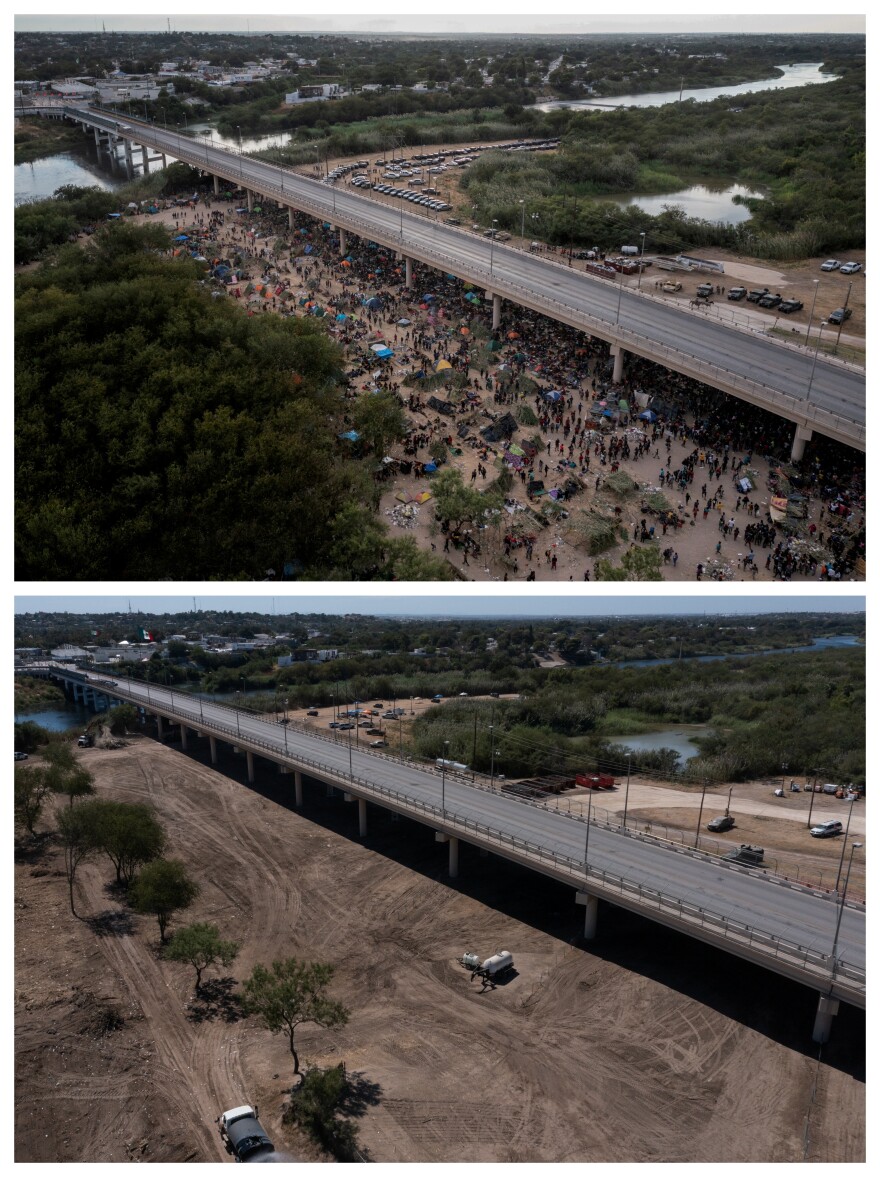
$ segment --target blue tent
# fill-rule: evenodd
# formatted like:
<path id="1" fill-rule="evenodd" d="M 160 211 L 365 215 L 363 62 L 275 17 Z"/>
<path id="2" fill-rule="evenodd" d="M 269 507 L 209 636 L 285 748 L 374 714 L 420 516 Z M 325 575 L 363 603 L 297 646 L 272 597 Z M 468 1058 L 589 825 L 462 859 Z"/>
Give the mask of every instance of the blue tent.
<path id="1" fill-rule="evenodd" d="M 368 308 L 375 309 L 382 309 L 383 304 L 380 298 L 373 296 L 364 303 Z"/>
<path id="2" fill-rule="evenodd" d="M 639 415 L 639 419 L 651 423 L 655 422 L 657 420 L 657 416 L 652 410 L 646 410 Z"/>
<path id="3" fill-rule="evenodd" d="M 353 430 L 337 435 L 341 439 L 345 439 L 354 442 L 360 439 L 360 434 Z"/>
<path id="4" fill-rule="evenodd" d="M 387 347 L 385 347 L 380 350 L 375 350 L 374 353 L 377 358 L 383 359 L 392 357 L 394 353 L 393 350 Z"/>
<path id="5" fill-rule="evenodd" d="M 542 395 L 545 400 L 552 403 L 556 403 L 562 399 L 563 395 L 560 391 L 554 390 L 545 390 Z"/>
<path id="6" fill-rule="evenodd" d="M 347 315 L 343 313 L 339 313 L 336 317 L 336 322 L 343 322 L 347 320 Z"/>
<path id="7" fill-rule="evenodd" d="M 173 241 L 177 242 L 189 240 L 189 236 L 185 234 L 181 234 L 173 238 Z"/>
<path id="8" fill-rule="evenodd" d="M 423 468 L 426 473 L 431 473 L 436 472 L 437 468 L 436 463 L 430 462 L 425 464 Z"/>

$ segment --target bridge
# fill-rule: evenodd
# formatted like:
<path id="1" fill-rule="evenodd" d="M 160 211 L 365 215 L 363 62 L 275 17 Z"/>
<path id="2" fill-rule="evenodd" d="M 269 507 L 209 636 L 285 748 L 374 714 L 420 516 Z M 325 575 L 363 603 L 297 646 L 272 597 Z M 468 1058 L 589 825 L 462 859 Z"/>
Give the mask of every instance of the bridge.
<path id="1" fill-rule="evenodd" d="M 865 373 L 861 369 L 808 352 L 750 329 L 708 319 L 704 313 L 674 306 L 648 293 L 564 267 L 547 259 L 481 237 L 402 207 L 391 207 L 351 191 L 338 191 L 316 179 L 132 118 L 126 119 L 68 103 L 31 108 L 28 113 L 71 119 L 103 142 L 122 145 L 129 163 L 136 143 L 146 163 L 149 150 L 178 159 L 214 177 L 215 191 L 221 178 L 246 190 L 248 207 L 253 207 L 254 193 L 287 208 L 291 225 L 295 209 L 332 224 L 340 231 L 341 250 L 345 252 L 348 231 L 397 252 L 405 261 L 408 284 L 413 260 L 483 288 L 493 301 L 493 326 L 500 325 L 503 298 L 608 342 L 614 359 L 613 380 L 621 380 L 626 353 L 644 357 L 786 419 L 796 425 L 791 458 L 797 461 L 814 432 L 864 451 L 866 414 Z"/>
<path id="2" fill-rule="evenodd" d="M 306 778 L 338 790 L 357 807 L 360 836 L 366 837 L 370 804 L 427 825 L 448 848 L 450 877 L 458 876 L 461 842 L 492 853 L 571 886 L 585 911 L 584 936 L 590 940 L 596 933 L 600 898 L 814 989 L 820 997 L 813 1033 L 815 1041 L 826 1041 L 840 1000 L 865 1009 L 865 906 L 709 856 L 695 850 L 684 850 L 606 822 L 591 821 L 498 792 L 490 783 L 427 767 L 388 753 L 362 749 L 349 733 L 322 734 L 273 723 L 233 707 L 169 688 L 48 663 L 30 666 L 19 672 L 55 679 L 74 697 L 97 705 L 114 700 L 130 702 L 155 721 L 160 738 L 169 724 L 178 727 L 183 751 L 192 739 L 207 739 L 212 763 L 216 763 L 218 740 L 246 757 L 248 780 L 253 782 L 255 757 L 262 757 L 293 777 L 292 798 L 297 809 L 304 807 Z"/>

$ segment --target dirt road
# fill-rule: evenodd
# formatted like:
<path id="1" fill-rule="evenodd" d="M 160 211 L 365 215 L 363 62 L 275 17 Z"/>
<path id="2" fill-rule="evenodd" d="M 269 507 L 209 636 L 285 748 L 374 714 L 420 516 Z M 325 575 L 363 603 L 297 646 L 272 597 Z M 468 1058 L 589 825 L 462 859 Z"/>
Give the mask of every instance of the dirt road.
<path id="1" fill-rule="evenodd" d="M 370 836 L 358 842 L 355 807 L 306 781 L 304 813 L 293 812 L 291 779 L 260 763 L 254 788 L 243 785 L 244 763 L 228 749 L 217 770 L 204 763 L 206 748 L 189 757 L 144 738 L 122 750 L 84 752 L 101 796 L 154 803 L 170 835 L 173 855 L 187 860 L 203 891 L 186 918 L 211 920 L 243 946 L 232 972 L 241 981 L 255 963 L 293 954 L 336 964 L 333 994 L 350 1006 L 351 1021 L 339 1034 L 304 1026 L 299 1047 L 308 1061 L 324 1065 L 344 1061 L 361 1094 L 360 1139 L 374 1161 L 800 1161 L 809 1111 L 808 1159 L 822 1161 L 861 1160 L 864 1152 L 863 1019 L 843 1007 L 819 1065 L 809 1040 L 815 999 L 804 990 L 608 906 L 602 908 L 599 938 L 585 948 L 577 940 L 580 922 L 571 891 L 464 846 L 460 880 L 446 879 L 444 853 L 427 829 L 370 807 Z M 193 1001 L 193 971 L 160 958 L 155 920 L 129 915 L 111 888 L 112 866 L 100 860 L 83 867 L 76 894 L 81 921 L 70 916 L 58 849 L 47 844 L 20 854 L 16 870 L 16 947 L 17 1161 L 218 1161 L 224 1157 L 212 1120 L 225 1107 L 253 1101 L 275 1145 L 307 1160 L 318 1154 L 281 1123 L 281 1096 L 292 1075 L 285 1043 L 238 1016 L 221 978 L 213 974 L 214 999 Z M 488 954 L 500 947 L 513 951 L 517 972 L 509 984 L 482 993 L 455 960 L 466 949 Z"/>

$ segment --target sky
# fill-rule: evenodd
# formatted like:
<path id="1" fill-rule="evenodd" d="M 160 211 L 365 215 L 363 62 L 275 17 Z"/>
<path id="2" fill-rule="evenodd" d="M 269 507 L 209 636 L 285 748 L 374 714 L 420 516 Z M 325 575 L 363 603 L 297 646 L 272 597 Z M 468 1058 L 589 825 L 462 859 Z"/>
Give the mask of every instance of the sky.
<path id="1" fill-rule="evenodd" d="M 708 12 L 705 4 L 678 3 L 675 14 L 643 14 L 644 5 L 616 3 L 611 14 L 583 15 L 584 4 L 566 0 L 556 0 L 552 14 L 535 15 L 533 6 L 524 6 L 514 1 L 482 3 L 478 14 L 472 11 L 473 5 L 453 0 L 443 4 L 441 12 L 413 12 L 413 3 L 387 0 L 379 6 L 360 0 L 347 4 L 345 13 L 321 11 L 319 5 L 290 16 L 290 4 L 261 3 L 260 12 L 252 15 L 220 0 L 207 4 L 189 3 L 187 14 L 123 14 L 116 5 L 88 14 L 58 13 L 58 5 L 21 2 L 13 24 L 16 31 L 99 31 L 103 22 L 110 32 L 166 32 L 168 19 L 174 31 L 343 33 L 348 32 L 444 34 L 491 33 L 649 33 L 771 33 L 775 32 L 864 33 L 865 17 L 860 14 L 829 14 L 809 4 L 776 6 L 784 11 L 767 14 L 761 4 L 737 3 L 731 15 Z"/>
<path id="2" fill-rule="evenodd" d="M 87 593 L 83 595 L 29 595 L 16 597 L 15 614 L 40 612 L 109 613 L 129 611 L 160 614 L 192 611 L 195 602 L 198 609 L 283 615 L 294 612 L 336 615 L 350 613 L 385 616 L 519 617 L 637 615 L 753 614 L 771 612 L 861 612 L 866 607 L 863 591 L 856 595 L 803 593 L 793 595 L 787 585 L 785 595 L 718 593 L 688 596 L 666 591 L 606 594 L 561 592 L 550 596 L 473 593 L 388 593 L 385 586 L 358 586 L 357 597 L 331 586 L 322 593 L 229 594 L 157 595 L 149 593 L 104 596 Z M 380 592 L 365 590 L 380 587 Z"/>

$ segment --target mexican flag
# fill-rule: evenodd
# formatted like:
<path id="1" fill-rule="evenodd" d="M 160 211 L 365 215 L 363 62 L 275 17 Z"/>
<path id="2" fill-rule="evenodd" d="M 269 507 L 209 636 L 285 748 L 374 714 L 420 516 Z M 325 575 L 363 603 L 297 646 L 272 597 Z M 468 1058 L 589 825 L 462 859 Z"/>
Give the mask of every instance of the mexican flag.
<path id="1" fill-rule="evenodd" d="M 144 641 L 150 642 L 154 641 L 152 633 L 141 627 L 139 630 L 140 639 Z"/>

